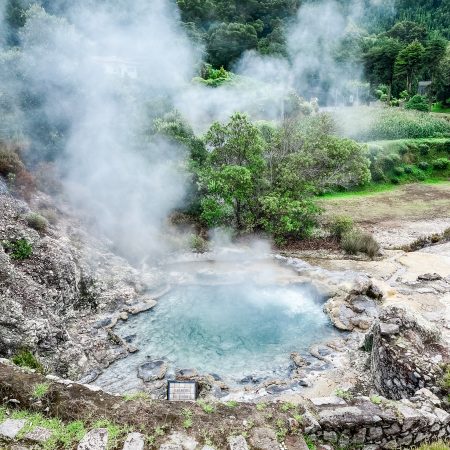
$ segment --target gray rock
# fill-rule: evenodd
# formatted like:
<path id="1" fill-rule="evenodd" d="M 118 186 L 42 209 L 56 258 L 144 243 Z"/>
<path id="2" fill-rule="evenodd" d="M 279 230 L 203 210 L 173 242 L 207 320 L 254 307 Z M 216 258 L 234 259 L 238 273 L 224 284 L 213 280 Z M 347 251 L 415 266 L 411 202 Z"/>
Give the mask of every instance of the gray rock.
<path id="1" fill-rule="evenodd" d="M 253 429 L 251 434 L 250 441 L 251 447 L 256 450 L 272 450 L 278 447 L 277 437 L 273 429 L 262 427 Z"/>
<path id="2" fill-rule="evenodd" d="M 399 325 L 393 324 L 384 323 L 380 323 L 380 331 L 381 335 L 386 336 L 397 334 L 399 333 L 400 329 Z"/>
<path id="3" fill-rule="evenodd" d="M 237 436 L 232 436 L 228 438 L 228 440 L 229 450 L 249 450 L 249 448 L 244 437 L 241 435 Z"/>
<path id="4" fill-rule="evenodd" d="M 127 312 L 134 315 L 147 311 L 153 308 L 158 303 L 154 300 L 153 300 L 145 302 L 139 303 L 128 308 L 127 307 Z"/>
<path id="5" fill-rule="evenodd" d="M 162 360 L 154 360 L 156 361 L 151 361 L 143 364 L 138 367 L 138 377 L 142 379 L 145 382 L 155 381 L 161 379 L 163 379 L 167 371 L 167 364 Z"/>
<path id="6" fill-rule="evenodd" d="M 301 368 L 306 366 L 310 363 L 297 352 L 292 352 L 290 356 L 290 358 L 293 362 L 297 368 Z"/>
<path id="7" fill-rule="evenodd" d="M 441 280 L 442 278 L 442 276 L 436 273 L 428 273 L 420 275 L 417 278 L 417 280 L 422 281 L 434 281 Z"/>
<path id="8" fill-rule="evenodd" d="M 23 437 L 27 440 L 39 443 L 42 443 L 46 441 L 51 437 L 53 433 L 51 430 L 41 427 L 37 427 L 30 431 Z"/>
<path id="9" fill-rule="evenodd" d="M 290 435 L 286 437 L 285 441 L 285 445 L 287 449 L 288 450 L 308 450 L 308 447 L 302 435 L 298 435 L 294 436 Z M 277 448 L 278 447 L 274 447 L 274 450 Z"/>
<path id="10" fill-rule="evenodd" d="M 323 397 L 311 398 L 310 400 L 313 404 L 314 406 L 319 407 L 335 406 L 339 406 L 341 405 L 345 407 L 346 403 L 342 398 L 335 396 L 332 396 L 328 397 Z"/>
<path id="11" fill-rule="evenodd" d="M 0 436 L 6 438 L 10 439 L 14 439 L 17 435 L 24 427 L 26 424 L 26 420 L 22 419 L 6 419 L 0 426 Z"/>
<path id="12" fill-rule="evenodd" d="M 94 429 L 88 432 L 81 441 L 78 446 L 76 450 L 106 450 L 108 442 L 108 433 L 107 429 L 101 428 L 97 429 Z"/>
<path id="13" fill-rule="evenodd" d="M 303 419 L 301 424 L 305 433 L 309 434 L 314 433 L 320 429 L 321 428 L 319 423 L 313 415 L 308 411 L 306 411 L 302 416 Z"/>
<path id="14" fill-rule="evenodd" d="M 160 450 L 183 450 L 183 448 L 181 445 L 177 444 L 170 443 L 166 443 L 160 446 Z"/>
<path id="15" fill-rule="evenodd" d="M 337 434 L 333 431 L 325 431 L 323 434 L 323 439 L 328 442 L 337 442 L 338 438 Z"/>
<path id="16" fill-rule="evenodd" d="M 439 408 L 435 408 L 434 413 L 437 417 L 439 421 L 441 424 L 446 425 L 450 423 L 450 414 L 443 410 Z"/>
<path id="17" fill-rule="evenodd" d="M 143 450 L 145 444 L 144 437 L 141 433 L 133 432 L 128 435 L 125 441 L 124 445 L 123 450 Z"/>

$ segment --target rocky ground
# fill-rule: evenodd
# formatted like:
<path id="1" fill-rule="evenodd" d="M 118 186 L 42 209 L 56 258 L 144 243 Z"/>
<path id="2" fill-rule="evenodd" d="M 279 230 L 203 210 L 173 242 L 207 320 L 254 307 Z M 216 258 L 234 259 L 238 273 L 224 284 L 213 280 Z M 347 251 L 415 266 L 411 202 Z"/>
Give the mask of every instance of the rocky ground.
<path id="1" fill-rule="evenodd" d="M 124 446 L 126 450 L 142 449 L 140 442 L 154 436 L 156 442 L 148 447 L 178 450 L 208 447 L 210 441 L 218 448 L 247 449 L 305 448 L 303 433 L 311 439 L 341 448 L 365 445 L 371 449 L 416 445 L 426 440 L 450 436 L 449 404 L 441 384 L 449 360 L 450 330 L 450 243 L 441 243 L 412 252 L 399 249 L 425 234 L 443 231 L 449 225 L 445 194 L 435 205 L 426 205 L 424 215 L 404 218 L 384 216 L 377 225 L 372 219 L 358 222 L 362 227 L 370 229 L 382 242 L 382 254 L 373 261 L 362 257 L 349 258 L 336 249 L 291 251 L 276 257 L 279 283 L 310 281 L 329 298 L 324 308 L 336 327 L 348 333 L 341 338 L 325 341 L 311 348 L 309 358 L 296 354 L 291 355 L 293 372 L 288 380 L 270 380 L 234 391 L 211 377 L 193 373 L 177 373 L 179 379 L 194 379 L 200 383 L 201 396 L 213 405 L 214 414 L 206 412 L 203 405 L 191 405 L 195 413 L 192 425 L 186 428 L 186 406 L 162 401 L 127 403 L 122 397 L 69 381 L 20 371 L 4 362 L 0 365 L 0 393 L 12 421 L 17 407 L 59 417 L 64 420 L 82 419 L 95 430 L 92 414 L 136 429 L 141 435 L 124 435 L 120 447 L 126 439 L 138 442 L 137 447 Z M 36 354 L 50 373 L 89 384 L 114 361 L 138 350 L 115 334 L 114 326 L 119 321 L 152 308 L 175 278 L 188 279 L 195 275 L 177 272 L 173 264 L 171 280 L 157 269 L 141 272 L 116 255 L 111 242 L 94 238 L 69 209 L 39 192 L 27 203 L 10 195 L 3 183 L 0 189 L 0 355 L 7 358 L 24 347 Z M 22 260 L 14 259 L 10 245 L 22 238 L 32 245 L 32 255 Z M 12 439 L 24 437 L 26 423 L 8 422 L 0 426 L 6 448 L 12 445 L 5 428 L 18 430 Z M 164 374 L 142 383 L 142 389 L 164 397 L 165 383 Z M 97 448 L 81 441 L 79 449 L 106 448 L 105 431 L 96 431 L 85 439 L 101 442 Z M 36 230 L 29 221 L 30 212 L 46 214 L 50 221 L 44 229 Z M 37 400 L 32 391 L 42 382 L 52 388 Z M 234 404 L 235 399 L 256 402 L 266 405 L 259 410 L 253 403 Z M 215 273 L 200 271 L 203 278 L 214 280 Z M 25 445 L 44 446 L 38 441 L 31 445 L 25 438 Z M 262 269 L 258 264 L 252 264 L 254 271 Z M 164 434 L 154 433 L 163 425 Z M 434 217 L 429 216 L 430 211 L 440 211 Z"/>

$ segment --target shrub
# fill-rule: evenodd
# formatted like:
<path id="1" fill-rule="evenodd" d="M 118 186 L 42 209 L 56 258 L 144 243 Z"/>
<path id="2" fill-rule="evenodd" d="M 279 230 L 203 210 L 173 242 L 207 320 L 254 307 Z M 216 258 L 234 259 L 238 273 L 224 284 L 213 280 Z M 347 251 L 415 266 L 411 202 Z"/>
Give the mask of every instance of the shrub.
<path id="1" fill-rule="evenodd" d="M 442 170 L 446 169 L 449 165 L 450 164 L 450 160 L 446 158 L 437 158 L 439 159 L 435 159 L 432 163 L 433 168 L 437 170 Z"/>
<path id="2" fill-rule="evenodd" d="M 28 226 L 36 230 L 41 232 L 46 230 L 48 226 L 48 221 L 44 217 L 37 213 L 30 213 L 26 215 L 25 219 L 27 223 Z"/>
<path id="3" fill-rule="evenodd" d="M 392 177 L 390 180 L 392 184 L 400 184 L 400 179 L 396 177 Z"/>
<path id="4" fill-rule="evenodd" d="M 418 163 L 418 168 L 421 170 L 425 171 L 429 169 L 430 165 L 428 162 L 422 161 Z"/>
<path id="5" fill-rule="evenodd" d="M 409 152 L 409 148 L 408 145 L 404 144 L 401 144 L 399 150 L 399 154 L 403 156 Z"/>
<path id="6" fill-rule="evenodd" d="M 38 360 L 29 350 L 23 349 L 15 354 L 12 358 L 12 362 L 16 365 L 22 367 L 33 369 L 40 373 L 44 373 L 44 368 L 42 364 Z"/>
<path id="7" fill-rule="evenodd" d="M 394 173 L 396 176 L 400 176 L 404 175 L 405 171 L 403 167 L 399 166 L 398 166 L 394 168 Z"/>
<path id="8" fill-rule="evenodd" d="M 376 240 L 373 237 L 373 236 L 360 230 L 354 229 L 343 236 L 341 241 L 341 245 L 345 252 L 349 254 L 365 253 L 372 258 L 378 254 L 380 247 Z"/>
<path id="9" fill-rule="evenodd" d="M 4 248 L 10 255 L 12 259 L 18 260 L 22 260 L 26 259 L 30 257 L 33 251 L 32 244 L 25 239 L 19 239 L 13 242 L 9 241 L 1 241 Z"/>
<path id="10" fill-rule="evenodd" d="M 404 173 L 408 174 L 412 174 L 413 172 L 413 167 L 409 165 L 407 166 L 405 166 L 404 169 Z"/>
<path id="11" fill-rule="evenodd" d="M 0 175 L 6 176 L 10 173 L 16 174 L 23 170 L 24 166 L 16 152 L 15 152 L 2 146 L 0 148 Z"/>
<path id="12" fill-rule="evenodd" d="M 430 148 L 427 144 L 420 144 L 419 147 L 419 149 L 421 156 L 427 156 L 429 154 Z"/>
<path id="13" fill-rule="evenodd" d="M 194 234 L 190 236 L 189 241 L 189 246 L 191 250 L 197 253 L 203 253 L 207 251 L 208 251 L 208 242 L 202 237 L 198 235 Z"/>
<path id="14" fill-rule="evenodd" d="M 336 216 L 330 223 L 329 227 L 331 234 L 339 240 L 341 240 L 342 236 L 352 230 L 354 226 L 354 222 L 352 218 L 348 216 Z"/>
<path id="15" fill-rule="evenodd" d="M 424 97 L 420 95 L 415 95 L 405 104 L 405 108 L 424 112 L 428 112 L 429 110 L 429 105 L 428 100 Z"/>

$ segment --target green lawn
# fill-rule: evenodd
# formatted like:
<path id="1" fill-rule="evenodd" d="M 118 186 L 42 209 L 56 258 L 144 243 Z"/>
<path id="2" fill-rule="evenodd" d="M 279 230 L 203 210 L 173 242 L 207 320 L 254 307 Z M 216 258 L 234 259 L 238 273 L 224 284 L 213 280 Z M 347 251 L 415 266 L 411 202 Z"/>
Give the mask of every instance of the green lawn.
<path id="1" fill-rule="evenodd" d="M 450 107 L 443 106 L 441 102 L 433 104 L 431 111 L 437 113 L 445 113 L 450 114 Z"/>

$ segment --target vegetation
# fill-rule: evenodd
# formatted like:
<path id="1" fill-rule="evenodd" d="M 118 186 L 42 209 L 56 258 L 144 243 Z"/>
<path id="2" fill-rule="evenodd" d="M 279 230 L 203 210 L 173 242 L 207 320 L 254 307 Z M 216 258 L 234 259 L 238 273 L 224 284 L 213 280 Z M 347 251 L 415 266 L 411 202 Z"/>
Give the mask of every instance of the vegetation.
<path id="1" fill-rule="evenodd" d="M 33 354 L 33 353 L 26 349 L 22 349 L 15 354 L 12 358 L 12 362 L 18 366 L 35 370 L 40 373 L 44 373 L 44 367 L 39 361 Z"/>
<path id="2" fill-rule="evenodd" d="M 9 241 L 5 240 L 0 242 L 7 253 L 9 253 L 11 258 L 15 260 L 24 260 L 30 257 L 33 252 L 33 248 L 31 243 L 26 240 L 27 239 L 22 238 L 14 241 Z"/>
<path id="3" fill-rule="evenodd" d="M 341 245 L 344 250 L 349 254 L 354 255 L 360 253 L 364 253 L 373 258 L 378 255 L 380 248 L 379 244 L 376 241 L 370 234 L 357 229 L 353 229 L 342 236 Z"/>
<path id="4" fill-rule="evenodd" d="M 40 383 L 35 386 L 33 390 L 33 395 L 32 393 L 33 398 L 40 400 L 41 399 L 47 394 L 50 386 L 48 383 Z"/>
<path id="5" fill-rule="evenodd" d="M 46 230 L 48 226 L 48 222 L 46 218 L 37 213 L 30 213 L 25 216 L 25 219 L 28 225 L 29 226 L 34 229 L 38 231 L 42 232 Z"/>

